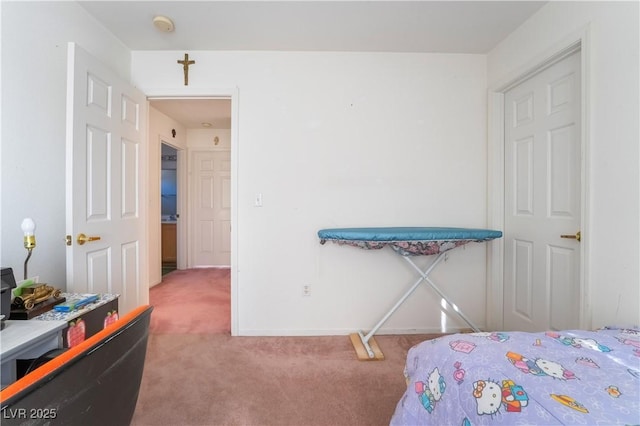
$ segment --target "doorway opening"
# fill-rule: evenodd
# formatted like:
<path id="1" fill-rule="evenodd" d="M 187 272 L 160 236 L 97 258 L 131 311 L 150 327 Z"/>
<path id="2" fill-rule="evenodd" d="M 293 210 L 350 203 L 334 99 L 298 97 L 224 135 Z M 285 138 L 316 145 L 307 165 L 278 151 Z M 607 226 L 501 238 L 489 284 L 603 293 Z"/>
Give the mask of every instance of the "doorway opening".
<path id="1" fill-rule="evenodd" d="M 154 116 L 154 125 L 149 135 L 151 141 L 161 145 L 157 150 L 167 155 L 173 155 L 172 148 L 177 151 L 176 172 L 169 171 L 158 162 L 158 170 L 149 172 L 172 180 L 174 172 L 176 176 L 176 202 L 175 219 L 177 219 L 176 270 L 169 276 L 195 273 L 202 268 L 222 268 L 228 270 L 227 278 L 230 289 L 230 304 L 226 319 L 231 323 L 231 335 L 237 335 L 237 300 L 235 258 L 237 251 L 237 177 L 237 90 L 232 90 L 216 93 L 192 93 L 177 95 L 148 94 L 149 106 L 157 112 Z M 165 222 L 172 222 L 173 209 L 167 206 L 160 208 L 161 201 L 170 201 L 174 193 L 157 191 L 158 201 L 150 200 L 151 204 L 158 206 L 159 214 Z M 210 249 L 219 254 L 221 246 L 228 251 L 227 260 L 223 262 L 202 254 Z M 219 209 L 202 210 L 202 205 L 223 205 L 226 216 L 222 215 Z M 171 270 L 171 259 L 164 259 L 163 272 Z M 159 271 L 161 258 L 157 256 L 157 266 L 150 265 Z M 221 156 L 225 157 L 222 162 L 216 159 Z M 206 156 L 214 156 L 215 160 L 211 160 Z"/>
<path id="2" fill-rule="evenodd" d="M 178 172 L 177 149 L 163 142 L 161 148 L 161 181 L 160 185 L 161 191 L 160 195 L 161 199 L 161 254 L 162 276 L 177 269 L 178 248 L 177 239 L 177 222 L 179 217 L 178 206 Z"/>

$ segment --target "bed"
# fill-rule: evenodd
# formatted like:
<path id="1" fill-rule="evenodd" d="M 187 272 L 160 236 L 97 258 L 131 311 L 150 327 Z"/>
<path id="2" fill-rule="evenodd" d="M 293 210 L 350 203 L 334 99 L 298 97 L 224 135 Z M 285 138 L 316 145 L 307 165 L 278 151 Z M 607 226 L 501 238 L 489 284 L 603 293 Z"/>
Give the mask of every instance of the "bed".
<path id="1" fill-rule="evenodd" d="M 414 291 L 424 281 L 443 299 L 447 302 L 448 306 L 466 322 L 473 331 L 481 331 L 449 297 L 430 279 L 429 275 L 436 266 L 444 259 L 448 251 L 472 242 L 487 242 L 502 236 L 502 232 L 488 229 L 443 227 L 367 227 L 363 228 L 341 228 L 323 229 L 318 231 L 319 243 L 324 244 L 328 241 L 341 245 L 346 245 L 368 250 L 376 250 L 388 247 L 403 258 L 411 268 L 417 272 L 418 279 L 366 335 L 361 331 L 349 335 L 359 360 L 384 360 L 384 355 L 373 337 L 379 329 Z M 418 255 L 436 256 L 430 265 L 424 270 L 420 269 L 411 258 Z"/>
<path id="2" fill-rule="evenodd" d="M 637 326 L 625 328 L 612 327 L 594 331 L 571 330 L 534 333 L 518 332 L 483 332 L 467 334 L 453 334 L 422 342 L 409 350 L 405 368 L 406 390 L 398 402 L 391 421 L 391 425 L 479 425 L 483 424 L 594 425 L 640 425 L 640 331 Z"/>

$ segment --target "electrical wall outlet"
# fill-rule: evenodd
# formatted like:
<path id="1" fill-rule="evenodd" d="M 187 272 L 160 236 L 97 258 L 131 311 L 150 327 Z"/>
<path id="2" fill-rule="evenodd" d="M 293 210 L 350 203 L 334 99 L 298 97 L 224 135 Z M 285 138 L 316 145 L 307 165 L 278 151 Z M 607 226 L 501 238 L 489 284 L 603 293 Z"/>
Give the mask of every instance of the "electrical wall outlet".
<path id="1" fill-rule="evenodd" d="M 303 297 L 307 297 L 311 295 L 311 286 L 309 285 L 303 285 L 302 290 L 302 295 Z"/>

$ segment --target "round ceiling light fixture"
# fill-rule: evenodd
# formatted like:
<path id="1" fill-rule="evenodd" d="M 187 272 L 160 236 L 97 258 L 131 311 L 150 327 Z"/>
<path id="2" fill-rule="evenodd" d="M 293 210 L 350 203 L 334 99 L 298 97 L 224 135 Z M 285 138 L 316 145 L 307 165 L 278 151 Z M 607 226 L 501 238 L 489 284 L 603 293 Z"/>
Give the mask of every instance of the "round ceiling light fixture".
<path id="1" fill-rule="evenodd" d="M 173 21 L 169 18 L 165 16 L 159 15 L 160 16 L 155 16 L 153 19 L 153 23 L 156 28 L 160 31 L 170 33 L 168 32 L 173 32 L 175 27 Z"/>

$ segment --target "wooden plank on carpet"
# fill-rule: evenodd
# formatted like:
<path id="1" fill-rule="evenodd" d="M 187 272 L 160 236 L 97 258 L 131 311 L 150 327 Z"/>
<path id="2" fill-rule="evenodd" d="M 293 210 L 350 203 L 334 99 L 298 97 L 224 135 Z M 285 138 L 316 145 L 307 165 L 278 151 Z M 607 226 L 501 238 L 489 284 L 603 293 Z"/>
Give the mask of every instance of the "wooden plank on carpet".
<path id="1" fill-rule="evenodd" d="M 350 333 L 350 339 L 355 350 L 357 355 L 358 359 L 364 361 L 370 361 L 385 360 L 384 354 L 383 354 L 374 337 L 371 337 L 368 342 L 370 346 L 374 353 L 374 357 L 370 358 L 368 353 L 363 343 L 362 342 L 358 333 Z"/>

